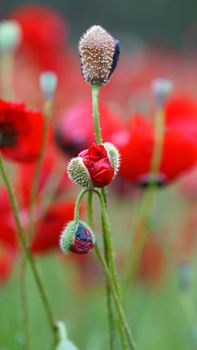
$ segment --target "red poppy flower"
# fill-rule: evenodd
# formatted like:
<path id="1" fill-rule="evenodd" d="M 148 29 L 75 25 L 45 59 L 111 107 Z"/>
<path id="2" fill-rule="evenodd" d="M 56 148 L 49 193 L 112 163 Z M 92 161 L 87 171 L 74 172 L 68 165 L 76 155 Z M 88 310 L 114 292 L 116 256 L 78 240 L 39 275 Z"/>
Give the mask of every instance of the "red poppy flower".
<path id="1" fill-rule="evenodd" d="M 32 54 L 38 63 L 42 65 L 43 69 L 53 69 L 56 64 L 57 58 L 63 53 L 65 44 L 67 37 L 68 32 L 68 28 L 62 16 L 54 10 L 44 5 L 23 5 L 16 10 L 12 12 L 10 17 L 15 20 L 20 24 L 22 31 L 23 37 L 21 46 L 27 53 Z"/>
<path id="2" fill-rule="evenodd" d="M 43 117 L 41 113 L 36 111 L 31 110 L 27 110 L 24 104 L 19 102 L 7 102 L 0 99 L 0 150 L 4 156 L 13 160 L 24 162 L 32 161 L 36 160 L 39 155 L 42 140 L 43 128 Z"/>
<path id="3" fill-rule="evenodd" d="M 166 106 L 165 110 L 166 118 L 166 127 L 164 137 L 163 153 L 159 170 L 155 180 L 159 185 L 171 181 L 193 166 L 194 166 L 197 160 L 197 104 L 188 98 L 177 98 L 169 101 Z M 117 146 L 120 151 L 122 160 L 120 170 L 120 176 L 140 185 L 145 185 L 149 183 L 150 179 L 150 166 L 153 152 L 154 140 L 154 128 L 151 122 L 141 116 L 134 116 L 131 120 L 127 130 L 122 131 L 113 136 L 111 140 Z"/>
<path id="4" fill-rule="evenodd" d="M 64 203 L 55 203 L 51 205 L 49 209 L 42 219 L 40 225 L 38 223 L 38 228 L 35 234 L 31 243 L 31 251 L 34 253 L 42 253 L 47 252 L 57 247 L 58 249 L 61 232 L 64 227 L 67 223 L 73 219 L 74 211 L 74 207 L 75 205 L 73 201 L 69 201 Z"/>
<path id="5" fill-rule="evenodd" d="M 94 131 L 94 127 L 92 117 L 92 104 L 89 102 L 83 102 L 81 103 L 75 104 L 65 111 L 62 117 L 56 130 L 56 139 L 57 143 L 64 152 L 75 156 L 81 151 L 89 146 L 95 140 Z M 102 103 L 99 108 L 100 112 L 100 118 L 103 138 L 104 142 L 109 140 L 109 137 L 114 133 L 120 130 L 123 126 L 123 122 Z"/>
<path id="6" fill-rule="evenodd" d="M 46 151 L 43 158 L 41 169 L 38 180 L 38 190 L 37 201 L 39 200 L 40 194 L 44 189 L 48 182 L 53 185 L 53 190 L 55 190 L 54 199 L 60 194 L 64 192 L 65 188 L 67 189 L 70 184 L 69 178 L 65 176 L 65 164 L 64 166 L 65 158 L 62 162 L 60 151 L 55 148 L 53 144 L 49 142 L 46 148 Z M 33 179 L 34 178 L 35 170 L 36 165 L 34 161 L 30 163 L 24 163 L 20 165 L 19 170 L 19 180 L 17 185 L 18 191 L 18 197 L 19 195 L 22 206 L 28 208 L 30 201 L 31 192 Z M 51 185 L 50 190 L 52 191 Z"/>
<path id="7" fill-rule="evenodd" d="M 104 146 L 93 143 L 89 148 L 79 153 L 78 157 L 81 157 L 83 160 L 83 162 L 89 173 L 92 182 L 95 187 L 103 187 L 109 184 L 113 178 L 114 174 L 114 170 L 109 159 L 107 152 Z"/>

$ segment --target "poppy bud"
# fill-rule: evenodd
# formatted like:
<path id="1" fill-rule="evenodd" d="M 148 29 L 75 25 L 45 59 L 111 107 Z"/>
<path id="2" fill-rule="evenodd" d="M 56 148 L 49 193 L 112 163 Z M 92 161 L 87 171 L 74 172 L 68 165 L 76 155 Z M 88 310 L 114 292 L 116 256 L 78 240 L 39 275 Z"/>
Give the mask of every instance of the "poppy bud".
<path id="1" fill-rule="evenodd" d="M 108 156 L 110 160 L 112 166 L 114 170 L 114 177 L 118 173 L 120 165 L 120 154 L 116 147 L 111 143 L 110 142 L 106 142 L 103 144 L 108 154 Z"/>
<path id="2" fill-rule="evenodd" d="M 173 88 L 173 84 L 171 80 L 158 78 L 158 79 L 153 80 L 152 85 L 152 91 L 155 98 L 158 104 L 161 105 L 163 104 L 165 100 L 169 95 L 172 92 Z"/>
<path id="3" fill-rule="evenodd" d="M 107 142 L 103 144 L 98 145 L 94 143 L 87 149 L 79 153 L 77 158 L 73 158 L 68 165 L 68 175 L 73 182 L 83 187 L 91 188 L 96 187 L 101 188 L 109 184 L 117 173 L 119 166 L 119 153 L 117 149 L 112 144 Z"/>
<path id="4" fill-rule="evenodd" d="M 62 233 L 60 240 L 60 246 L 62 251 L 67 254 L 71 251 L 74 253 L 79 254 L 85 254 L 89 252 L 94 246 L 95 242 L 95 236 L 91 229 L 90 228 L 85 222 L 78 220 L 73 220 L 66 226 Z"/>
<path id="5" fill-rule="evenodd" d="M 40 74 L 40 78 L 39 83 L 40 83 L 40 87 L 46 99 L 51 100 L 53 97 L 57 87 L 57 75 L 53 72 L 47 71 L 49 72 L 44 72 Z"/>
<path id="6" fill-rule="evenodd" d="M 16 21 L 12 20 L 7 20 L 0 22 L 0 51 L 6 53 L 4 52 L 9 52 L 16 49 L 19 45 L 21 40 L 21 37 L 22 35 L 20 26 Z"/>
<path id="7" fill-rule="evenodd" d="M 115 69 L 119 59 L 120 50 L 119 46 L 119 42 L 115 39 L 104 29 L 100 25 L 95 25 L 88 29 L 81 39 L 79 43 L 79 50 L 81 62 L 81 66 L 82 72 L 84 78 L 87 83 L 92 84 L 104 85 L 108 82 L 109 78 Z"/>

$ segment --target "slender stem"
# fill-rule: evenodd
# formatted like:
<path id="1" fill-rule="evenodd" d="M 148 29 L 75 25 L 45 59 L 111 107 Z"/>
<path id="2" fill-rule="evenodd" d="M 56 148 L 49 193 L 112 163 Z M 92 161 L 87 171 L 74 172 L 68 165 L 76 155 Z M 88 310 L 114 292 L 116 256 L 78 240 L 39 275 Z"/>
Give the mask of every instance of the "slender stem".
<path id="1" fill-rule="evenodd" d="M 119 315 L 120 318 L 122 322 L 122 325 L 127 336 L 128 343 L 131 350 L 136 350 L 136 346 L 134 342 L 133 338 L 126 320 L 122 306 L 116 289 L 114 285 L 113 280 L 108 267 L 102 254 L 97 244 L 96 243 L 95 249 L 99 260 L 105 272 L 107 278 L 110 284 L 114 299 L 115 304 L 117 308 Z"/>
<path id="2" fill-rule="evenodd" d="M 28 306 L 27 289 L 26 270 L 26 264 L 25 255 L 23 252 L 21 264 L 20 279 L 20 284 L 21 300 L 22 308 L 23 326 L 24 334 L 23 349 L 25 350 L 29 350 L 29 313 Z"/>
<path id="3" fill-rule="evenodd" d="M 85 190 L 81 190 L 78 195 L 75 203 L 74 218 L 74 220 L 79 220 L 79 213 L 81 201 L 83 197 L 89 190 L 90 189 L 83 189 Z"/>
<path id="4" fill-rule="evenodd" d="M 30 265 L 36 284 L 47 315 L 49 323 L 50 326 L 54 336 L 54 344 L 56 344 L 58 339 L 57 338 L 57 330 L 56 325 L 49 302 L 46 295 L 39 275 L 33 258 L 29 249 L 27 245 L 23 229 L 21 224 L 18 205 L 12 186 L 8 177 L 7 174 L 2 157 L 1 155 L 0 157 L 0 171 L 2 175 L 2 178 L 4 182 L 8 192 L 16 225 L 19 238 L 20 241 L 27 259 Z"/>
<path id="5" fill-rule="evenodd" d="M 50 117 L 52 105 L 52 101 L 50 100 L 46 100 L 44 106 L 44 122 L 42 140 L 40 152 L 36 165 L 32 184 L 32 188 L 30 200 L 29 215 L 29 220 L 28 239 L 30 239 L 33 231 L 34 223 L 34 213 L 36 197 L 38 189 L 38 185 L 40 172 L 43 160 L 45 149 L 46 148 L 48 131 Z"/>
<path id="6" fill-rule="evenodd" d="M 106 208 L 105 199 L 103 193 L 96 190 L 93 191 L 98 195 L 100 201 L 102 213 L 103 234 L 104 240 L 105 255 L 106 263 L 111 272 L 111 275 L 114 287 L 120 303 L 122 303 L 122 299 L 120 287 L 119 283 L 115 264 L 114 260 L 111 235 L 111 230 L 108 216 Z M 121 337 L 122 346 L 122 350 L 127 349 L 125 334 L 125 333 L 121 320 L 119 320 L 119 326 Z M 109 288 L 110 298 L 111 298 L 111 286 L 107 280 L 107 287 Z M 111 304 L 107 305 L 112 307 L 113 306 Z M 113 309 L 111 310 L 112 309 L 108 310 L 113 312 Z"/>
<path id="7" fill-rule="evenodd" d="M 102 142 L 102 137 L 100 124 L 99 111 L 98 101 L 99 93 L 99 86 L 93 83 L 92 88 L 92 105 L 93 117 L 95 136 L 97 144 L 103 143 Z M 107 302 L 108 312 L 110 336 L 110 346 L 111 350 L 115 349 L 114 348 L 115 332 L 115 328 L 114 323 L 115 323 L 113 307 L 112 299 L 111 294 L 111 289 L 108 281 L 106 278 L 106 290 Z M 103 236 L 104 250 L 105 258 L 107 262 L 107 264 L 110 268 L 110 261 L 107 246 L 105 231 L 103 220 L 103 218 L 102 217 L 103 232 Z M 104 196 L 105 200 L 106 202 L 106 196 Z"/>
<path id="8" fill-rule="evenodd" d="M 0 62 L 1 82 L 1 96 L 2 96 L 6 99 L 15 97 L 14 96 L 13 85 L 13 81 L 14 61 L 14 52 L 10 51 L 12 52 L 2 52 L 0 56 Z"/>
<path id="9" fill-rule="evenodd" d="M 135 226 L 134 231 L 132 235 L 132 238 L 136 243 L 137 239 L 137 235 L 141 229 L 141 233 L 139 241 L 137 243 L 137 247 L 135 247 L 135 250 L 132 255 L 130 250 L 129 256 L 132 256 L 131 265 L 128 266 L 126 277 L 126 283 L 133 281 L 135 277 L 144 245 L 146 241 L 147 231 L 147 223 L 148 217 L 150 213 L 152 201 L 155 194 L 156 187 L 153 181 L 145 191 L 140 204 L 140 208 L 138 211 L 137 223 Z M 165 122 L 165 115 L 163 106 L 158 106 L 158 109 L 156 113 L 155 120 L 155 139 L 152 158 L 150 168 L 150 175 L 157 175 L 159 170 L 162 158 L 163 146 L 164 142 Z"/>
<path id="10" fill-rule="evenodd" d="M 87 210 L 88 218 L 88 223 L 93 230 L 94 230 L 94 225 L 93 210 L 93 192 L 94 191 L 90 190 L 88 192 L 88 202 L 87 200 L 88 208 L 88 212 Z"/>
<path id="11" fill-rule="evenodd" d="M 111 292 L 113 288 L 113 298 L 116 298 L 115 303 L 116 307 L 119 308 L 118 315 L 119 313 L 119 320 L 121 327 L 121 328 L 127 336 L 127 338 L 130 337 L 130 341 L 128 338 L 128 343 L 132 343 L 133 344 L 131 348 L 133 350 L 135 349 L 135 345 L 129 330 L 126 319 L 124 315 L 124 312 L 121 305 L 121 301 L 120 296 L 117 292 L 117 286 L 115 286 L 114 280 L 108 267 L 104 257 L 102 255 L 99 249 L 98 245 L 96 245 L 96 252 L 106 273 L 106 275 L 111 290 Z M 89 219 L 89 223 L 94 226 L 93 219 L 93 215 L 92 208 L 89 206 L 92 205 L 92 198 L 93 192 L 96 193 L 99 199 L 101 206 L 102 212 L 105 204 L 101 194 L 98 190 L 92 189 L 94 190 L 87 189 L 83 189 L 79 194 L 77 198 L 75 209 L 75 220 L 79 220 L 79 213 L 80 203 L 83 198 L 83 197 L 87 192 L 91 194 L 90 195 L 88 199 L 88 215 Z M 123 342 L 122 343 L 122 350 L 127 349 L 127 345 Z M 106 268 L 107 268 L 107 272 L 106 272 Z M 106 218 L 103 219 L 106 220 Z M 121 313 L 120 311 L 121 308 Z M 127 327 L 127 332 L 126 330 Z"/>
<path id="12" fill-rule="evenodd" d="M 165 115 L 163 106 L 159 106 L 157 112 L 156 111 L 155 124 L 155 141 L 153 150 L 153 154 L 150 169 L 150 173 L 153 174 L 157 174 L 158 171 L 161 163 L 163 148 L 164 141 L 165 123 Z"/>
<path id="13" fill-rule="evenodd" d="M 99 87 L 97 84 L 93 84 L 92 87 L 92 102 L 93 118 L 95 134 L 95 136 L 97 144 L 101 144 L 102 143 L 102 139 L 100 123 L 99 114 L 98 101 L 99 91 Z"/>

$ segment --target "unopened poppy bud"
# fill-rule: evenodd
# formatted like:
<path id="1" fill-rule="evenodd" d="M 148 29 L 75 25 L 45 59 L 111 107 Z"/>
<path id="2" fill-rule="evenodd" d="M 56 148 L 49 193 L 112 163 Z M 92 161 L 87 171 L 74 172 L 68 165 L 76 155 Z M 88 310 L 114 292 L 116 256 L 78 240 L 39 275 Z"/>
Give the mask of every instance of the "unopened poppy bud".
<path id="1" fill-rule="evenodd" d="M 94 247 L 95 243 L 95 236 L 91 229 L 85 222 L 78 220 L 73 220 L 66 226 L 62 233 L 60 240 L 60 246 L 62 251 L 67 254 L 71 251 L 74 253 L 79 254 L 85 254 L 87 253 Z"/>
<path id="2" fill-rule="evenodd" d="M 106 142 L 103 144 L 108 154 L 108 156 L 110 160 L 112 166 L 114 170 L 114 176 L 116 176 L 119 170 L 120 164 L 120 154 L 118 150 L 113 144 L 109 142 Z"/>
<path id="3" fill-rule="evenodd" d="M 9 52 L 16 49 L 19 45 L 21 41 L 22 34 L 20 26 L 16 21 L 12 20 L 6 20 L 1 22 L 0 23 L 0 52 Z"/>
<path id="4" fill-rule="evenodd" d="M 117 173 L 119 166 L 119 154 L 117 149 L 111 143 L 106 143 L 98 145 L 93 143 L 89 148 L 79 153 L 77 157 L 71 160 L 68 166 L 68 174 L 71 180 L 75 183 L 84 187 L 91 188 L 96 187 L 101 188 L 108 185 L 112 180 Z"/>
<path id="5" fill-rule="evenodd" d="M 173 88 L 173 84 L 171 80 L 158 78 L 159 79 L 155 79 L 152 83 L 152 91 L 157 103 L 160 105 L 162 105 L 165 101 L 165 100 L 169 95 L 172 92 Z"/>
<path id="6" fill-rule="evenodd" d="M 87 83 L 92 84 L 105 85 L 108 81 L 116 66 L 118 62 L 119 58 L 120 51 L 119 42 L 115 39 L 104 29 L 100 25 L 95 25 L 88 29 L 81 39 L 79 43 L 79 50 L 81 62 L 81 66 L 82 72 L 84 78 Z"/>
<path id="7" fill-rule="evenodd" d="M 72 160 L 68 163 L 68 167 L 67 169 L 68 175 L 71 181 L 75 182 L 74 183 L 86 188 L 93 188 L 93 184 L 91 180 L 91 178 L 87 169 L 83 162 L 83 158 L 79 157 L 78 157 L 71 159 Z"/>
<path id="8" fill-rule="evenodd" d="M 46 99 L 51 100 L 53 97 L 57 87 L 57 76 L 55 73 L 51 72 L 42 72 L 40 76 L 40 82 L 39 80 L 40 86 L 40 87 Z"/>

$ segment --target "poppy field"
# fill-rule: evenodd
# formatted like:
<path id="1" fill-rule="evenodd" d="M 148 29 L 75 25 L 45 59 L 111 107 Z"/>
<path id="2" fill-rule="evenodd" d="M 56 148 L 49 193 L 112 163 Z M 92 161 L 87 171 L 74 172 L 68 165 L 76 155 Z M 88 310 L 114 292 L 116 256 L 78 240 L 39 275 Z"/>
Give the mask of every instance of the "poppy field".
<path id="1" fill-rule="evenodd" d="M 121 49 L 121 43 L 108 28 L 95 24 L 84 30 L 73 47 L 69 41 L 69 22 L 56 10 L 41 4 L 19 6 L 0 22 L 0 350 L 102 350 L 193 350 L 197 348 L 197 136 L 197 52 L 193 47 L 185 53 L 169 46 L 145 45 L 135 50 Z"/>

